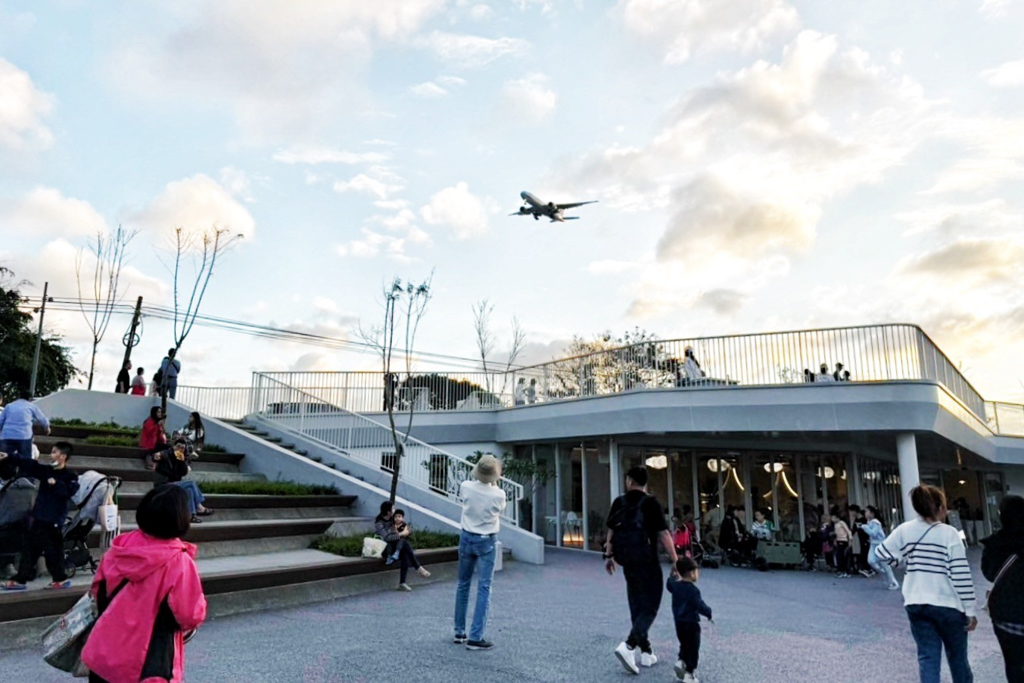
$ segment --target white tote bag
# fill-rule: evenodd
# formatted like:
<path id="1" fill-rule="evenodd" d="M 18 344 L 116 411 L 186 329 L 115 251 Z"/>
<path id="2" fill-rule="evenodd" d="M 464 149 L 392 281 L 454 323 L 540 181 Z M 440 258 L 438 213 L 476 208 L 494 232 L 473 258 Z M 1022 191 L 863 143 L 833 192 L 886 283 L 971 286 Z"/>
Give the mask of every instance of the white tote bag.
<path id="1" fill-rule="evenodd" d="M 387 545 L 384 541 L 378 538 L 370 537 L 365 537 L 363 545 L 362 556 L 365 558 L 382 558 L 384 550 L 386 549 Z"/>

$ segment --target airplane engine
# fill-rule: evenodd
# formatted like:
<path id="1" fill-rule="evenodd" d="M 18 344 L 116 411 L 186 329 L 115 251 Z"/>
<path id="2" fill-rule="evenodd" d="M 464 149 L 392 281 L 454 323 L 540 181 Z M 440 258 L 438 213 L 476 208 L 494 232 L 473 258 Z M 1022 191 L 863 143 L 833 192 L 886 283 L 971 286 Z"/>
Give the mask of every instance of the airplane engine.
<path id="1" fill-rule="evenodd" d="M 551 211 L 556 211 L 557 207 L 555 203 L 553 202 L 549 202 L 548 207 Z"/>

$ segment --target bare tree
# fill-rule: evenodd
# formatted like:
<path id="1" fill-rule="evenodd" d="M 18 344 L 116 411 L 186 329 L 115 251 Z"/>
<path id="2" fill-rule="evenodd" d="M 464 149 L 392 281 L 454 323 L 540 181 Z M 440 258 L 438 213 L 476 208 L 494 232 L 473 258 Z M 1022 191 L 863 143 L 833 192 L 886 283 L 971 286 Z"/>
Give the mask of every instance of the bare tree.
<path id="1" fill-rule="evenodd" d="M 492 391 L 491 381 L 488 372 L 487 360 L 494 349 L 494 336 L 490 328 L 490 319 L 494 306 L 485 298 L 473 304 L 472 308 L 474 319 L 474 327 L 478 352 L 482 362 L 482 370 L 485 375 L 485 387 L 488 392 Z"/>
<path id="2" fill-rule="evenodd" d="M 394 368 L 396 350 L 403 355 L 407 387 L 412 374 L 415 341 L 419 326 L 432 295 L 432 271 L 430 276 L 419 285 L 395 277 L 390 285 L 383 287 L 384 311 L 382 324 L 367 331 L 360 329 L 359 333 L 362 338 L 376 348 L 381 357 L 384 383 L 384 404 L 395 450 L 390 495 L 391 503 L 395 500 L 404 451 L 412 426 L 416 402 L 415 397 L 407 402 L 408 420 L 404 433 L 398 431 L 394 414 L 396 395 L 401 385 Z M 404 347 L 395 348 L 396 335 L 401 340 L 404 336 Z"/>
<path id="3" fill-rule="evenodd" d="M 242 235 L 234 234 L 228 229 L 213 226 L 207 229 L 196 231 L 188 231 L 181 227 L 176 227 L 171 245 L 173 256 L 173 302 L 174 306 L 173 331 L 174 351 L 178 351 L 192 330 L 216 266 L 224 254 L 241 239 Z M 163 406 L 166 411 L 168 376 L 164 372 L 160 390 Z"/>
<path id="4" fill-rule="evenodd" d="M 79 306 L 92 335 L 92 349 L 87 388 L 91 391 L 93 384 L 95 364 L 98 345 L 105 335 L 115 306 L 120 300 L 120 277 L 129 244 L 137 234 L 138 230 L 125 230 L 120 224 L 114 233 L 108 236 L 100 232 L 96 233 L 94 242 L 90 242 L 89 249 L 95 260 L 92 276 L 91 290 L 83 286 L 84 248 L 78 251 L 75 262 Z M 85 303 L 87 299 L 93 303 L 87 307 Z"/>

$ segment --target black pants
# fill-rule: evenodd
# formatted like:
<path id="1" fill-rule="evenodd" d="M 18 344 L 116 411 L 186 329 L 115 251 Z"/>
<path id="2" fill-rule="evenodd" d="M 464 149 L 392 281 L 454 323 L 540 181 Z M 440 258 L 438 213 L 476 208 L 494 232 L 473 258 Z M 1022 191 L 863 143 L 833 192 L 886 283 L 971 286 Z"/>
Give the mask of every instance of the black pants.
<path id="1" fill-rule="evenodd" d="M 664 590 L 663 576 L 661 566 L 655 558 L 648 562 L 623 568 L 623 573 L 626 581 L 628 598 L 632 627 L 626 642 L 630 648 L 640 647 L 642 652 L 651 653 L 651 647 L 647 634 L 657 615 Z"/>
<path id="2" fill-rule="evenodd" d="M 64 582 L 67 578 L 64 559 L 63 544 L 60 527 L 51 523 L 34 521 L 25 536 L 19 572 L 11 579 L 17 583 L 25 584 L 35 579 L 37 575 L 37 564 L 41 554 L 45 559 L 47 569 L 54 582 Z"/>
<path id="3" fill-rule="evenodd" d="M 1004 658 L 1006 676 L 1008 683 L 1024 683 L 1024 636 L 1011 634 L 996 627 L 994 630 Z"/>
<path id="4" fill-rule="evenodd" d="M 850 573 L 849 561 L 850 553 L 849 542 L 837 541 L 835 549 L 835 561 L 836 569 L 842 573 Z"/>
<path id="5" fill-rule="evenodd" d="M 400 571 L 400 583 L 406 583 L 407 576 L 409 568 L 419 569 L 421 565 L 415 555 L 413 548 L 406 540 L 403 539 L 398 541 L 396 551 L 399 555 Z"/>
<path id="6" fill-rule="evenodd" d="M 679 658 L 683 663 L 687 672 L 691 673 L 695 671 L 698 665 L 699 659 L 699 653 L 701 638 L 701 627 L 698 622 L 676 621 L 675 623 L 677 636 L 680 645 L 679 654 Z"/>

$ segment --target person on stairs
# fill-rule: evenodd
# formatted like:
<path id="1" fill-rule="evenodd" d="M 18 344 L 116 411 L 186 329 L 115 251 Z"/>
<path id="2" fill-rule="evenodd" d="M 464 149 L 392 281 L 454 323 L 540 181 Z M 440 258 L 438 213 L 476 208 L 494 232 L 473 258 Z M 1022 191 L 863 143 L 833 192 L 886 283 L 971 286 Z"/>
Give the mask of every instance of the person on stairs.
<path id="1" fill-rule="evenodd" d="M 69 503 L 79 486 L 77 475 L 65 467 L 72 452 L 72 444 L 62 441 L 54 445 L 51 451 L 49 464 L 43 464 L 32 460 L 22 461 L 19 466 L 20 475 L 39 480 L 39 489 L 32 513 L 32 521 L 25 536 L 18 573 L 2 587 L 6 590 L 25 590 L 26 584 L 36 578 L 38 560 L 41 554 L 45 559 L 47 570 L 51 577 L 50 589 L 63 589 L 71 587 L 65 569 L 62 530 L 68 511 Z M 8 454 L 0 453 L 0 460 L 6 459 Z"/>
<path id="2" fill-rule="evenodd" d="M 410 567 L 414 568 L 422 577 L 427 578 L 431 575 L 419 562 L 408 539 L 411 534 L 411 528 L 404 522 L 405 512 L 400 509 L 395 509 L 394 504 L 386 500 L 381 507 L 381 512 L 375 521 L 375 529 L 377 534 L 388 544 L 384 554 L 385 563 L 389 565 L 398 562 L 400 569 L 400 579 L 397 590 L 404 591 L 412 591 L 407 582 L 407 575 Z"/>
<path id="3" fill-rule="evenodd" d="M 186 446 L 182 443 L 176 443 L 174 447 L 157 453 L 153 456 L 156 466 L 155 478 L 155 486 L 171 483 L 185 490 L 189 498 L 189 509 L 192 516 L 191 523 L 198 523 L 202 521 L 198 517 L 215 514 L 213 510 L 203 505 L 205 499 L 196 482 L 183 479 L 190 473 Z"/>

